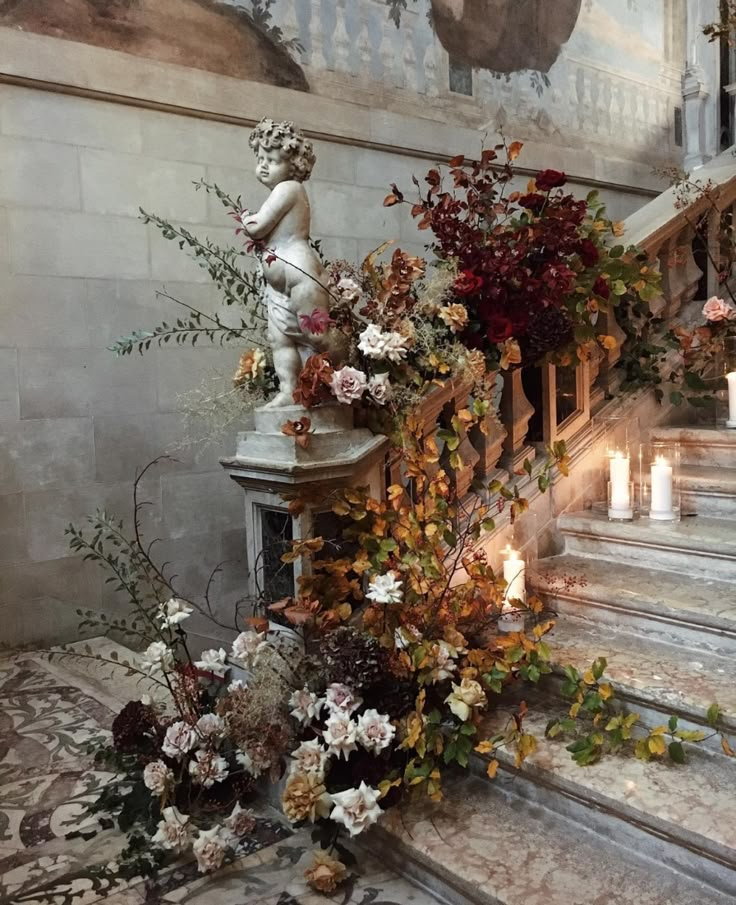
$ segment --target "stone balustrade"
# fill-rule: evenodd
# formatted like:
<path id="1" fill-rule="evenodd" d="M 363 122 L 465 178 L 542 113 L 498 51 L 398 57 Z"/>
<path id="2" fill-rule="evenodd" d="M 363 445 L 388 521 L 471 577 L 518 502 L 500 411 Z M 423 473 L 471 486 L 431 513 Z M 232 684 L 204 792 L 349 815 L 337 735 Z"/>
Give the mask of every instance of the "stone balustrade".
<path id="1" fill-rule="evenodd" d="M 541 434 L 529 439 L 529 424 L 536 412 L 525 388 L 524 372 L 519 369 L 504 373 L 504 382 L 498 414 L 489 415 L 486 433 L 476 430 L 463 437 L 460 450 L 465 466 L 458 475 L 452 472 L 460 494 L 467 490 L 474 475 L 488 479 L 500 467 L 509 472 L 519 471 L 525 459 L 534 460 L 536 441 L 572 440 L 589 426 L 591 417 L 616 385 L 617 375 L 613 368 L 621 353 L 620 347 L 582 364 L 573 372 L 560 370 L 550 365 L 542 367 L 541 379 Z M 698 293 L 703 273 L 707 274 L 708 295 L 718 292 L 717 266 L 721 266 L 719 215 L 725 211 L 736 216 L 736 156 L 729 150 L 694 174 L 695 179 L 712 184 L 711 196 L 715 201 L 715 211 L 704 197 L 683 208 L 678 205 L 674 188 L 664 192 L 626 220 L 623 242 L 640 246 L 662 273 L 662 295 L 651 303 L 651 311 L 668 322 Z M 453 414 L 468 403 L 468 386 L 456 381 L 435 392 L 427 399 L 422 413 L 428 434 L 448 425 Z M 624 334 L 611 311 L 605 331 L 623 342 Z M 710 259 L 697 248 L 696 230 L 709 241 Z M 565 396 L 574 398 L 574 404 L 561 405 Z"/>

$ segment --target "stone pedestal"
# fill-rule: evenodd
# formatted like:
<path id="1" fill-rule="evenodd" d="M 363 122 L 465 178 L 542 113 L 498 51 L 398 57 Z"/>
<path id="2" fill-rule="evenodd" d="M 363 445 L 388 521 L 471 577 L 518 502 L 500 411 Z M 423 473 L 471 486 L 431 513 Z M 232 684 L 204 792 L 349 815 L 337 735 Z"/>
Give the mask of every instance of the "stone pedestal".
<path id="1" fill-rule="evenodd" d="M 277 599 L 295 593 L 297 579 L 308 566 L 308 562 L 280 563 L 280 557 L 291 540 L 322 536 L 328 539 L 333 536 L 335 525 L 330 496 L 345 486 L 368 487 L 372 496 L 381 499 L 385 496 L 385 456 L 388 446 L 388 439 L 354 426 L 352 408 L 340 405 L 325 405 L 308 410 L 296 405 L 275 409 L 262 408 L 255 411 L 255 429 L 238 434 L 236 456 L 219 459 L 226 472 L 245 490 L 245 517 L 249 596 Z M 311 419 L 309 441 L 305 448 L 298 444 L 297 438 L 283 434 L 282 427 L 287 421 L 297 421 L 304 417 Z"/>

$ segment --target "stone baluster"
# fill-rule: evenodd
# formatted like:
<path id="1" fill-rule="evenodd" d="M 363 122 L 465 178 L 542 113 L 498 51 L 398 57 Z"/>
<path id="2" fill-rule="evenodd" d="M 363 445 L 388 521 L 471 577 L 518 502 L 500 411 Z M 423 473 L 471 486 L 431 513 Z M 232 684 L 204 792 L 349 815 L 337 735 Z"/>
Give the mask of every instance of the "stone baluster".
<path id="1" fill-rule="evenodd" d="M 474 445 L 466 428 L 461 424 L 457 432 L 460 437 L 460 443 L 456 451 L 460 458 L 462 464 L 456 469 L 450 462 L 451 457 L 449 449 L 444 449 L 440 459 L 441 466 L 452 476 L 455 485 L 457 496 L 461 499 L 468 491 L 472 482 L 476 468 L 481 458 L 480 454 Z M 452 423 L 452 419 L 462 410 L 467 408 L 469 396 L 472 385 L 472 381 L 452 381 L 451 388 L 451 395 L 442 409 L 441 420 L 450 428 Z"/>
<path id="2" fill-rule="evenodd" d="M 416 53 L 414 43 L 414 31 L 409 26 L 404 33 L 404 42 L 403 65 L 405 80 L 405 86 L 408 91 L 417 92 L 418 86 Z"/>
<path id="3" fill-rule="evenodd" d="M 361 77 L 370 81 L 374 80 L 375 76 L 373 68 L 373 44 L 371 40 L 369 22 L 366 17 L 362 22 L 356 46 L 358 61 L 358 71 Z"/>
<path id="4" fill-rule="evenodd" d="M 525 442 L 528 430 L 529 421 L 534 413 L 534 409 L 524 393 L 521 368 L 505 373 L 500 409 L 501 419 L 508 434 L 503 442 L 502 466 L 512 472 L 519 470 L 522 466 L 525 459 L 534 460 L 535 450 Z"/>
<path id="5" fill-rule="evenodd" d="M 503 445 L 507 435 L 507 431 L 500 421 L 496 413 L 492 412 L 485 417 L 483 430 L 479 425 L 474 426 L 470 433 L 470 440 L 479 457 L 475 470 L 476 476 L 482 479 L 489 480 L 498 469 L 498 463 L 503 451 Z"/>
<path id="6" fill-rule="evenodd" d="M 709 298 L 715 295 L 719 295 L 721 285 L 719 281 L 719 271 L 722 265 L 721 230 L 721 214 L 720 210 L 711 210 L 707 223 L 707 235 L 706 239 L 708 247 L 707 278 L 707 294 Z"/>
<path id="7" fill-rule="evenodd" d="M 324 18 L 322 14 L 323 0 L 310 5 L 311 9 L 310 28 L 310 44 L 309 65 L 312 70 L 323 71 L 328 68 L 327 59 L 325 53 L 325 39 Z"/>
<path id="8" fill-rule="evenodd" d="M 436 39 L 432 39 L 428 44 L 425 51 L 423 63 L 424 67 L 424 76 L 425 92 L 428 97 L 437 97 L 439 94 L 438 73 L 436 43 Z"/>
<path id="9" fill-rule="evenodd" d="M 381 32 L 382 37 L 379 49 L 379 55 L 381 63 L 381 82 L 387 85 L 391 83 L 395 60 L 394 36 L 395 26 L 387 20 L 382 23 Z"/>
<path id="10" fill-rule="evenodd" d="M 350 37 L 347 30 L 346 17 L 346 0 L 337 0 L 335 8 L 336 18 L 336 23 L 332 38 L 332 42 L 334 59 L 334 69 L 341 72 L 351 72 L 351 44 Z"/>

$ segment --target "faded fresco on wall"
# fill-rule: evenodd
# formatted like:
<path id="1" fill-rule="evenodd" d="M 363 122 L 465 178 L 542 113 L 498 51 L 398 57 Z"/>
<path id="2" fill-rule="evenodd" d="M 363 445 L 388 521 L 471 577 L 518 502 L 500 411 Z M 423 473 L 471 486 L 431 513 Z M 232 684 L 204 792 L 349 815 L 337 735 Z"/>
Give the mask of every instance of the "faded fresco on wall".
<path id="1" fill-rule="evenodd" d="M 270 23 L 269 2 L 254 2 L 249 10 L 237 4 L 208 0 L 0 0 L 0 25 L 100 46 L 162 61 L 184 65 L 234 77 L 308 91 L 307 81 L 300 67 L 292 57 L 280 31 Z"/>
<path id="2" fill-rule="evenodd" d="M 431 20 L 436 33 L 444 48 L 457 60 L 470 66 L 502 73 L 531 70 L 547 73 L 558 56 L 562 46 L 570 37 L 578 17 L 582 0 L 461 0 L 431 0 Z M 395 21 L 399 21 L 403 0 L 393 0 L 391 11 Z"/>

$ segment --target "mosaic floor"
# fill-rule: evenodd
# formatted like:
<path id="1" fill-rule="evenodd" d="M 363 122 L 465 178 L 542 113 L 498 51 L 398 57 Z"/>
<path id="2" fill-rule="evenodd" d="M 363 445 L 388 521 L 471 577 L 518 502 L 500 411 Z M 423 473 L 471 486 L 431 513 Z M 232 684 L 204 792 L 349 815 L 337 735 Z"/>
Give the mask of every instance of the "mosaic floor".
<path id="1" fill-rule="evenodd" d="M 263 806 L 254 836 L 231 864 L 212 875 L 199 875 L 194 862 L 182 863 L 163 871 L 155 881 L 127 881 L 115 876 L 115 859 L 125 840 L 121 833 L 85 814 L 85 805 L 92 800 L 111 775 L 94 768 L 88 745 L 106 735 L 114 715 L 110 700 L 94 682 L 86 683 L 76 674 L 25 655 L 18 658 L 0 660 L 0 905 L 91 905 L 102 900 L 108 905 L 205 905 L 316 905 L 330 901 L 342 905 L 436 905 L 436 900 L 362 853 L 359 868 L 333 896 L 325 897 L 308 890 L 302 876 L 312 848 L 307 831 L 292 832 L 280 822 L 276 813 Z"/>

